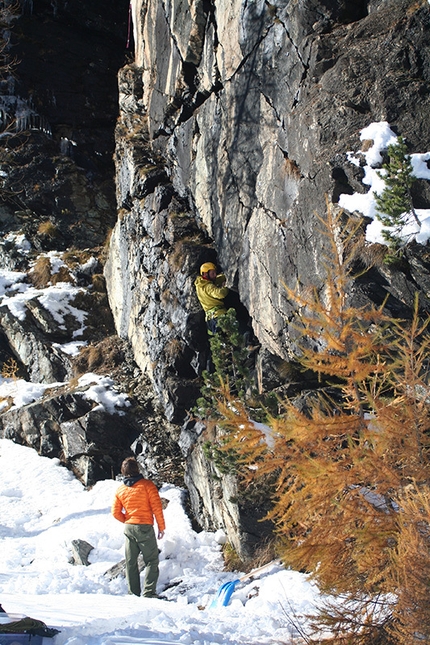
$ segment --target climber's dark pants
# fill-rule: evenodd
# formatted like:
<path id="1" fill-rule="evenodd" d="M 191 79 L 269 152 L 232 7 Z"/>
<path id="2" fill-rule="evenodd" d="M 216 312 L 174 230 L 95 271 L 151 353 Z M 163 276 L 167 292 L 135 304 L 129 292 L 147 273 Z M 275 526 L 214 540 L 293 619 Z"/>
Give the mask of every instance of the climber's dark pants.
<path id="1" fill-rule="evenodd" d="M 128 524 L 124 524 L 125 544 L 126 574 L 129 589 L 129 593 L 140 596 L 141 590 L 140 577 L 138 563 L 138 556 L 141 552 L 145 565 L 145 574 L 144 591 L 143 595 L 147 597 L 152 597 L 156 596 L 156 587 L 159 574 L 159 553 L 153 525 L 145 524 Z"/>
<path id="2" fill-rule="evenodd" d="M 209 320 L 206 321 L 206 323 L 209 335 L 214 335 L 217 331 L 217 318 L 214 317 Z"/>
<path id="3" fill-rule="evenodd" d="M 249 344 L 252 336 L 252 330 L 248 324 L 242 320 L 238 320 L 239 328 L 239 333 L 243 336 L 244 340 L 245 346 Z M 217 332 L 217 322 L 218 318 L 214 317 L 211 319 L 206 321 L 208 332 L 209 337 Z"/>
<path id="4" fill-rule="evenodd" d="M 206 323 L 208 335 L 208 340 L 212 336 L 216 334 L 217 330 L 217 326 L 216 321 L 218 320 L 214 317 L 209 320 L 206 320 Z M 211 374 L 215 371 L 214 365 L 212 359 L 211 351 L 209 346 L 208 350 L 208 354 L 206 364 L 206 371 Z"/>

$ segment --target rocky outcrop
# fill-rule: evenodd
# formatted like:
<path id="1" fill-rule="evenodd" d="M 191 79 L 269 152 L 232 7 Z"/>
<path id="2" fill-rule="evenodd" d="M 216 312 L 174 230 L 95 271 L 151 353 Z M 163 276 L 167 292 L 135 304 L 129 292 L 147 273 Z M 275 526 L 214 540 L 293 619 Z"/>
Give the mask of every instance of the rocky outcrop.
<path id="1" fill-rule="evenodd" d="M 0 352 L 2 361 L 17 360 L 21 376 L 46 388 L 33 402 L 18 407 L 11 396 L 1 403 L 0 433 L 64 460 L 87 484 L 116 472 L 121 458 L 133 451 L 150 477 L 187 485 L 195 516 L 204 528 L 228 527 L 229 537 L 243 554 L 265 534 L 256 519 L 265 513 L 263 500 L 243 499 L 232 475 L 225 476 L 204 456 L 205 424 L 196 423 L 192 413 L 207 358 L 206 329 L 193 284 L 199 265 L 205 260 L 218 261 L 237 300 L 251 317 L 261 348 L 255 364 L 259 390 L 287 391 L 297 378 L 291 359 L 295 354 L 294 304 L 288 300 L 284 283 L 302 293 L 311 286 L 323 293 L 325 243 L 316 215 L 324 216 L 327 196 L 336 210 L 340 195 L 365 191 L 362 166 L 349 163 L 348 152 L 360 148 L 360 131 L 374 121 L 385 121 L 406 139 L 411 153 L 429 150 L 429 6 L 427 0 L 309 0 L 300 3 L 287 0 L 244 2 L 240 0 L 132 0 L 134 57 L 126 52 L 128 1 L 122 0 L 21 2 L 17 17 L 6 26 L 20 65 L 1 84 L 0 122 L 9 131 L 0 138 L 1 226 L 0 260 L 3 270 L 24 274 L 7 279 L 0 309 Z M 355 302 L 382 302 L 393 315 L 408 315 L 417 289 L 423 311 L 429 311 L 430 264 L 427 247 L 412 243 L 399 270 L 378 263 L 350 288 Z M 76 380 L 88 372 L 113 379 L 116 390 L 129 395 L 125 416 L 96 409 L 99 404 L 84 397 L 89 385 Z M 59 320 L 45 304 L 46 291 L 67 278 L 71 287 Z M 414 188 L 417 208 L 430 207 L 429 182 L 419 179 Z M 74 357 L 65 347 L 79 340 L 88 344 Z M 28 296 L 16 309 L 10 299 L 25 291 Z M 101 274 L 107 247 L 106 279 L 109 307 Z M 46 280 L 41 269 L 50 263 L 52 270 Z M 363 238 L 363 254 L 373 256 Z M 75 311 L 85 312 L 84 326 Z M 119 93 L 115 79 L 119 66 Z"/>
<path id="2" fill-rule="evenodd" d="M 100 408 L 90 399 L 84 397 L 90 386 L 69 392 L 47 395 L 40 401 L 7 411 L 0 416 L 0 435 L 36 449 L 41 454 L 50 457 L 61 457 L 62 461 L 73 470 L 85 485 L 91 485 L 101 479 L 111 478 L 117 473 L 124 454 L 130 451 L 130 444 L 140 435 L 140 430 L 135 423 L 133 415 L 121 413 L 111 414 Z"/>
<path id="3" fill-rule="evenodd" d="M 86 484 L 117 475 L 122 459 L 133 453 L 143 462 L 145 473 L 159 482 L 170 481 L 183 484 L 182 460 L 179 449 L 164 431 L 165 421 L 147 378 L 141 375 L 127 343 L 114 335 L 113 319 L 107 302 L 102 266 L 109 231 L 117 218 L 112 160 L 118 96 L 116 74 L 126 55 L 128 1 L 99 0 L 83 5 L 79 2 L 22 2 L 5 2 L 0 14 L 2 33 L 7 45 L 1 63 L 10 64 L 13 74 L 6 68 L 0 82 L 0 302 L 0 367 L 2 373 L 0 403 L 0 435 L 31 446 L 46 456 L 58 458 Z M 111 406 L 119 397 L 130 405 Z M 90 373 L 90 382 L 80 380 Z"/>

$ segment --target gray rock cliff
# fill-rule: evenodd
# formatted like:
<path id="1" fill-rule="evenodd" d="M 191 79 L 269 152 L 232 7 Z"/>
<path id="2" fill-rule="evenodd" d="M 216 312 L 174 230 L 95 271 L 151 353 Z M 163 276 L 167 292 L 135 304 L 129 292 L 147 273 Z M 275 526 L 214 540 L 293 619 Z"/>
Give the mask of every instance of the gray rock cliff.
<path id="1" fill-rule="evenodd" d="M 299 290 L 324 287 L 324 240 L 315 214 L 325 215 L 327 197 L 336 205 L 341 193 L 365 192 L 362 170 L 348 162 L 348 152 L 360 148 L 359 131 L 373 122 L 385 121 L 407 140 L 412 153 L 429 150 L 429 3 L 398 0 L 347 2 L 339 0 L 312 1 L 196 2 L 133 0 L 135 59 L 119 73 L 119 108 L 115 155 L 119 217 L 112 234 L 105 274 L 116 328 L 121 337 L 129 339 L 138 365 L 149 376 L 174 432 L 193 398 L 203 364 L 205 327 L 192 287 L 200 262 L 216 258 L 252 319 L 254 331 L 260 342 L 260 383 L 270 384 L 278 363 L 294 356 L 293 304 L 287 298 L 284 284 Z M 385 301 L 393 316 L 409 311 L 415 290 L 422 291 L 422 306 L 428 310 L 428 249 L 417 244 L 409 253 L 411 268 L 417 261 L 421 269 L 400 273 L 384 267 L 375 268 L 352 290 L 358 300 Z M 187 458 L 186 481 L 192 495 L 194 511 L 204 525 L 230 515 L 228 483 L 221 494 L 210 484 L 196 429 L 187 424 L 180 439 Z M 422 207 L 429 207 L 428 181 L 418 182 Z"/>

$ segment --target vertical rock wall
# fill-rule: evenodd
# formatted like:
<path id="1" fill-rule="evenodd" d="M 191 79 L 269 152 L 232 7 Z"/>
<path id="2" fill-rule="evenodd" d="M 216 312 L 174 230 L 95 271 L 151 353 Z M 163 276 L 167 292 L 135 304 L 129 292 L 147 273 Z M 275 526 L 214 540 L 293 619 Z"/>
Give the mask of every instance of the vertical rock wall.
<path id="1" fill-rule="evenodd" d="M 412 152 L 430 147 L 429 106 L 429 4 L 423 0 L 358 0 L 255 1 L 233 0 L 132 0 L 135 60 L 120 72 L 120 115 L 117 128 L 116 170 L 119 217 L 112 236 L 106 274 L 111 305 L 119 334 L 131 340 L 138 365 L 149 374 L 174 430 L 182 421 L 199 387 L 198 376 L 204 363 L 204 325 L 192 285 L 200 262 L 216 258 L 253 319 L 254 330 L 266 353 L 287 359 L 293 340 L 289 322 L 293 311 L 285 293 L 284 284 L 300 289 L 324 284 L 323 241 L 314 214 L 325 215 L 325 194 L 335 203 L 341 193 L 363 192 L 362 172 L 347 162 L 347 151 L 359 148 L 359 131 L 373 121 L 386 121 L 408 140 Z M 391 292 L 390 280 L 377 271 L 371 277 L 382 294 Z M 414 290 L 406 281 L 400 300 L 408 307 Z"/>
<path id="2" fill-rule="evenodd" d="M 186 343 L 178 349 L 182 368 L 187 361 L 197 366 L 200 345 L 192 323 L 198 315 L 192 284 L 200 260 L 209 254 L 207 243 L 214 249 L 232 287 L 236 289 L 252 317 L 254 329 L 263 346 L 275 355 L 287 357 L 290 340 L 288 320 L 291 310 L 283 284 L 299 288 L 322 283 L 321 253 L 324 242 L 316 224 L 315 212 L 324 215 L 326 193 L 335 203 L 341 192 L 364 191 L 359 170 L 347 162 L 347 151 L 359 148 L 359 131 L 371 122 L 386 120 L 419 152 L 430 142 L 429 107 L 428 3 L 409 0 L 345 2 L 341 0 L 256 2 L 133 0 L 135 60 L 120 73 L 120 118 L 118 123 L 116 160 L 119 219 L 113 235 L 107 273 L 112 307 L 120 334 L 132 338 L 139 364 L 157 378 L 159 363 L 154 347 L 161 334 L 163 347 L 173 339 Z"/>

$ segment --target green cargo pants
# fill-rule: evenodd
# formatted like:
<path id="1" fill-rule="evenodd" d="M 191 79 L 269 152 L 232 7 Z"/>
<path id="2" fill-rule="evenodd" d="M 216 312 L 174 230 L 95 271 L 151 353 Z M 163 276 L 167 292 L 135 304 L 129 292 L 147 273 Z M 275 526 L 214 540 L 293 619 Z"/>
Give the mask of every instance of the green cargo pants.
<path id="1" fill-rule="evenodd" d="M 125 524 L 124 529 L 125 541 L 126 575 L 130 594 L 131 593 L 140 597 L 141 591 L 140 577 L 138 565 L 138 559 L 139 551 L 142 555 L 146 566 L 145 571 L 144 588 L 143 597 L 152 597 L 156 596 L 156 588 L 159 572 L 159 553 L 153 525 L 143 524 Z"/>

